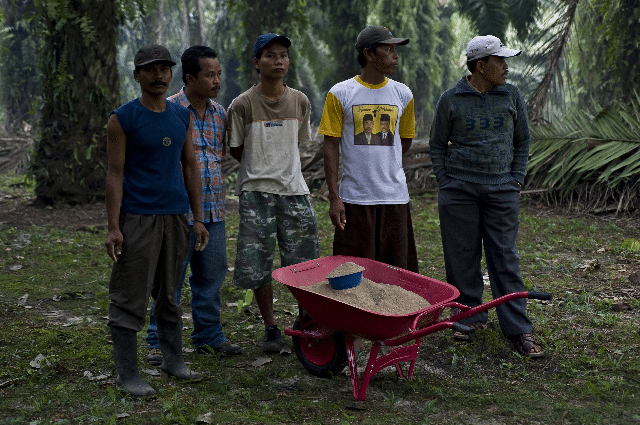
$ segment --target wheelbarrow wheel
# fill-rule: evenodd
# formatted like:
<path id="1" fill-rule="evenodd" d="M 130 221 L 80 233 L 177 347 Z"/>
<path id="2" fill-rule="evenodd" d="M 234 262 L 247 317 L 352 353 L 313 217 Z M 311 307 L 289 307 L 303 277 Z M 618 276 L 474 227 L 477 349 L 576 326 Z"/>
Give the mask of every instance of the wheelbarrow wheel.
<path id="1" fill-rule="evenodd" d="M 324 378 L 329 378 L 341 372 L 347 364 L 348 360 L 345 338 L 343 332 L 337 332 L 330 337 L 321 339 L 300 337 L 292 337 L 292 340 L 295 353 L 302 365 L 313 375 Z M 303 319 L 304 325 L 300 325 L 300 318 L 296 319 L 293 328 L 295 330 L 303 330 L 312 331 L 322 328 L 311 317 L 305 314 Z"/>

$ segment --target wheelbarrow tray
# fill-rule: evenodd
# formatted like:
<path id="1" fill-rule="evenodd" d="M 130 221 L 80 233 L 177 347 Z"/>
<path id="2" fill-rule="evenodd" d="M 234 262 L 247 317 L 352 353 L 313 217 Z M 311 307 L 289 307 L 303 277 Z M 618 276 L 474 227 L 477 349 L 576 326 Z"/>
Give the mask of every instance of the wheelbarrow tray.
<path id="1" fill-rule="evenodd" d="M 387 340 L 414 331 L 411 327 L 417 316 L 421 314 L 420 325 L 425 326 L 438 319 L 443 309 L 443 304 L 453 301 L 459 296 L 459 291 L 453 286 L 444 282 L 386 264 L 365 258 L 346 256 L 329 256 L 274 270 L 271 277 L 287 287 L 298 302 L 314 321 L 323 326 L 375 341 Z M 364 267 L 363 277 L 378 283 L 399 286 L 422 297 L 431 305 L 415 312 L 399 315 L 392 315 L 371 311 L 336 300 L 310 291 L 306 287 L 326 280 L 326 276 L 334 269 L 347 261 Z"/>

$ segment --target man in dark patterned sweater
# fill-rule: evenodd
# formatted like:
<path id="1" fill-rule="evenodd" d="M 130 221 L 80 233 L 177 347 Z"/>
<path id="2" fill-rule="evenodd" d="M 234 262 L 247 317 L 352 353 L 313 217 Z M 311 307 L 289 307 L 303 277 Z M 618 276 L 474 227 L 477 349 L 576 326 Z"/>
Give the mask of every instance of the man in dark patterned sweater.
<path id="1" fill-rule="evenodd" d="M 430 135 L 430 154 L 433 164 L 433 171 L 439 186 L 438 205 L 447 281 L 460 290 L 459 303 L 473 307 L 481 304 L 484 285 L 481 269 L 482 248 L 483 244 L 493 298 L 525 289 L 519 270 L 519 257 L 515 245 L 518 231 L 519 193 L 524 183 L 530 140 L 526 106 L 517 88 L 505 83 L 508 70 L 505 58 L 518 55 L 522 51 L 506 48 L 495 36 L 480 36 L 471 40 L 467 47 L 467 65 L 470 73 L 440 97 Z M 498 306 L 496 310 L 503 334 L 514 343 L 519 352 L 528 357 L 542 357 L 544 353 L 531 334 L 533 324 L 526 314 L 526 299 L 518 299 Z M 488 314 L 484 312 L 466 319 L 462 322 L 477 329 L 485 328 Z M 460 340 L 470 339 L 467 334 L 455 332 L 454 337 Z"/>

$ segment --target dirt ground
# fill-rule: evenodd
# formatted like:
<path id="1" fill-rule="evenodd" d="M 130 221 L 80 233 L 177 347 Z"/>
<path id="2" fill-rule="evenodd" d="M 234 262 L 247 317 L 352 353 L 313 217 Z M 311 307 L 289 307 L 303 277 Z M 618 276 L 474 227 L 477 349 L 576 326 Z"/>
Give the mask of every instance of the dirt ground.
<path id="1" fill-rule="evenodd" d="M 46 208 L 36 207 L 31 200 L 24 201 L 22 198 L 5 198 L 0 201 L 0 226 L 23 228 L 33 225 L 65 228 L 79 230 L 87 230 L 92 229 L 101 230 L 106 229 L 107 219 L 106 211 L 104 203 L 96 203 L 87 205 L 77 206 L 60 205 Z"/>
<path id="2" fill-rule="evenodd" d="M 39 207 L 34 204 L 35 198 L 26 198 L 0 193 L 0 226 L 20 228 L 30 227 L 32 225 L 90 231 L 106 230 L 107 224 L 107 216 L 104 202 L 99 202 L 86 205 L 80 205 L 72 206 L 63 204 L 44 207 Z M 237 209 L 237 199 L 226 199 L 226 206 L 228 213 Z"/>

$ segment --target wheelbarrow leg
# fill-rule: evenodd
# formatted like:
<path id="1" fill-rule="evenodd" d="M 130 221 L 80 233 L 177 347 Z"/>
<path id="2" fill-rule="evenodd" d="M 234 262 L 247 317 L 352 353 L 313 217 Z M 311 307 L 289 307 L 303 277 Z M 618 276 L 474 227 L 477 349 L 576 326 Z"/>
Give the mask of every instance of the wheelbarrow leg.
<path id="1" fill-rule="evenodd" d="M 357 364 L 356 362 L 357 358 L 354 347 L 354 336 L 350 334 L 345 334 L 345 340 L 348 359 L 348 363 L 350 372 L 350 376 L 352 385 L 352 393 L 354 400 L 358 401 L 360 400 L 358 397 L 360 385 L 358 381 L 358 377 Z"/>

